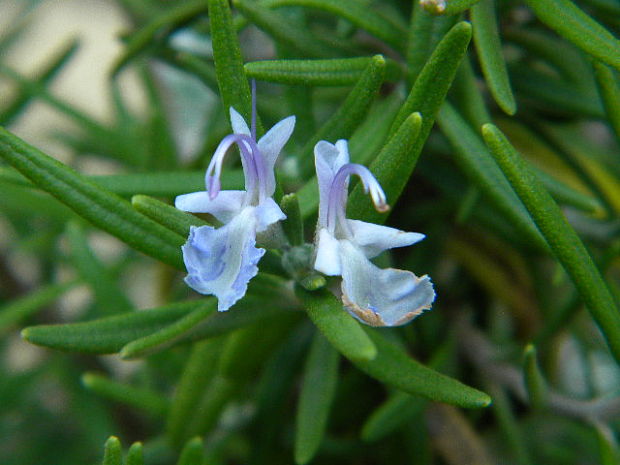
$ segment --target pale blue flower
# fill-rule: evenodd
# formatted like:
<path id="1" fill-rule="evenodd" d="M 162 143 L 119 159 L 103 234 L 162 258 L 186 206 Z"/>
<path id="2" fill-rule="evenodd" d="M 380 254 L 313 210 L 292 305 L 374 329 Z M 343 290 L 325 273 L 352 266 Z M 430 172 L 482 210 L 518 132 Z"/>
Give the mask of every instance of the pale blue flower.
<path id="1" fill-rule="evenodd" d="M 350 163 L 346 140 L 340 140 L 334 145 L 322 140 L 314 148 L 316 169 L 320 195 L 319 218 L 315 241 L 316 245 L 315 269 L 329 276 L 342 276 L 342 301 L 347 311 L 357 319 L 372 326 L 398 326 L 406 323 L 431 307 L 436 296 L 429 276 L 419 277 L 409 271 L 390 268 L 380 269 L 372 263 L 370 259 L 391 248 L 411 245 L 423 239 L 425 235 L 345 218 L 348 192 L 348 180 L 351 175 L 359 176 L 366 192 L 370 194 L 372 201 L 379 212 L 389 210 L 382 188 L 368 169 L 361 165 Z"/>
<path id="2" fill-rule="evenodd" d="M 255 124 L 255 105 L 254 98 L 251 130 L 240 114 L 230 107 L 230 117 L 234 133 L 225 137 L 218 146 L 206 171 L 206 191 L 187 194 L 176 197 L 175 207 L 186 212 L 211 214 L 224 224 L 218 229 L 208 226 L 192 227 L 187 241 L 182 248 L 184 262 L 188 272 L 185 282 L 199 293 L 215 295 L 218 299 L 218 311 L 226 311 L 246 293 L 248 283 L 258 272 L 257 264 L 266 251 L 256 247 L 256 233 L 264 233 L 275 223 L 286 217 L 272 197 L 275 190 L 274 165 L 279 154 L 294 129 L 295 116 L 287 117 L 275 125 L 257 142 Z M 245 180 L 246 191 L 220 190 L 220 176 L 224 157 L 232 145 L 237 145 L 240 151 Z"/>

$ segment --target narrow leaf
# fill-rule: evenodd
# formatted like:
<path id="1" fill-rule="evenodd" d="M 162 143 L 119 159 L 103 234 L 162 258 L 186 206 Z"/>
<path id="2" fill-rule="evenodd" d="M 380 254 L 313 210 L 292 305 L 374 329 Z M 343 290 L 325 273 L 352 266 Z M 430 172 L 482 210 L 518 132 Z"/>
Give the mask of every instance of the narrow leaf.
<path id="1" fill-rule="evenodd" d="M 125 465 L 144 465 L 143 448 L 142 443 L 138 442 L 134 442 L 130 447 L 127 454 L 125 461 Z"/>
<path id="2" fill-rule="evenodd" d="M 486 197 L 510 222 L 519 232 L 529 238 L 529 241 L 540 249 L 545 250 L 547 246 L 529 217 L 523 205 L 493 160 L 491 155 L 478 135 L 458 114 L 447 102 L 442 108 L 439 118 L 439 125 L 455 150 L 454 156 L 461 169 L 479 188 Z"/>
<path id="3" fill-rule="evenodd" d="M 184 334 L 188 332 L 201 322 L 215 313 L 217 306 L 216 302 L 212 299 L 204 299 L 206 300 L 190 313 L 180 318 L 173 323 L 151 334 L 142 337 L 131 342 L 123 347 L 120 352 L 121 359 L 132 359 L 142 357 L 164 349 L 170 346 L 180 339 Z"/>
<path id="4" fill-rule="evenodd" d="M 163 35 L 161 31 L 165 29 L 165 35 L 171 32 L 178 26 L 206 12 L 208 3 L 204 0 L 198 0 L 183 3 L 162 13 L 154 18 L 139 30 L 132 34 L 125 46 L 123 53 L 116 61 L 113 65 L 111 75 L 115 76 L 129 61 L 142 52 L 151 47 L 157 35 Z"/>
<path id="5" fill-rule="evenodd" d="M 408 31 L 406 57 L 408 79 L 407 80 L 409 84 L 413 84 L 439 41 L 454 24 L 456 18 L 450 17 L 437 17 L 430 14 L 422 8 L 422 2 L 415 1 L 413 5 Z"/>
<path id="6" fill-rule="evenodd" d="M 526 0 L 526 2 L 533 11 L 540 21 L 577 46 L 603 62 L 620 70 L 620 41 L 613 36 L 609 31 L 569 0 Z"/>
<path id="7" fill-rule="evenodd" d="M 524 354 L 524 383 L 527 390 L 530 403 L 534 409 L 540 409 L 547 405 L 548 391 L 548 387 L 543 375 L 538 364 L 536 347 L 532 344 L 528 344 L 525 349 Z"/>
<path id="8" fill-rule="evenodd" d="M 439 109 L 446 97 L 460 63 L 466 51 L 471 38 L 471 24 L 464 22 L 460 22 L 450 29 L 439 43 L 417 78 L 411 91 L 392 124 L 390 135 L 395 134 L 406 118 L 413 112 L 419 112 L 422 117 L 422 126 L 420 132 L 409 152 L 412 158 L 417 158 L 429 135 Z"/>
<path id="9" fill-rule="evenodd" d="M 67 283 L 57 284 L 51 284 L 40 288 L 28 295 L 15 299 L 0 307 L 0 334 L 4 332 L 15 324 L 27 319 L 31 316 L 44 308 L 76 285 L 78 281 L 72 281 Z"/>
<path id="10" fill-rule="evenodd" d="M 420 0 L 421 6 L 429 13 L 437 15 L 454 15 L 462 12 L 477 4 L 481 0 Z"/>
<path id="11" fill-rule="evenodd" d="M 90 222 L 122 240 L 132 247 L 178 268 L 182 268 L 182 264 L 178 237 L 167 229 L 135 211 L 129 203 L 114 194 L 99 187 L 73 170 L 26 143 L 0 127 L 0 157 L 10 164 L 42 189 L 50 193 Z"/>
<path id="12" fill-rule="evenodd" d="M 133 207 L 138 211 L 177 234 L 184 240 L 188 235 L 191 226 L 201 226 L 209 224 L 193 215 L 179 210 L 172 206 L 151 197 L 143 195 L 137 195 L 132 197 L 131 202 Z"/>
<path id="13" fill-rule="evenodd" d="M 298 287 L 296 291 L 298 296 L 302 301 L 310 318 L 332 345 L 340 352 L 352 361 L 371 360 L 375 358 L 377 354 L 376 347 L 357 321 L 346 312 L 340 302 L 332 295 L 326 291 L 310 293 Z"/>
<path id="14" fill-rule="evenodd" d="M 148 310 L 137 311 L 86 322 L 66 324 L 30 326 L 22 331 L 22 337 L 27 341 L 33 344 L 59 350 L 100 354 L 116 353 L 127 343 L 152 333 L 172 323 L 176 320 L 190 313 L 201 305 L 201 301 L 187 301 L 168 305 Z"/>
<path id="15" fill-rule="evenodd" d="M 602 332 L 616 360 L 620 361 L 620 314 L 612 296 L 604 280 L 580 238 L 566 220 L 561 211 L 537 178 L 504 136 L 495 126 L 488 124 L 482 128 L 485 141 L 509 182 L 526 207 L 551 249 L 574 282 L 589 310 Z"/>
<path id="16" fill-rule="evenodd" d="M 403 350 L 390 342 L 376 330 L 366 329 L 367 334 L 377 348 L 377 354 L 374 359 L 367 361 L 358 361 L 352 360 L 355 365 L 370 376 L 386 384 L 401 390 L 409 394 L 424 397 L 432 401 L 445 403 L 467 408 L 476 408 L 487 407 L 491 402 L 491 398 L 486 394 L 476 389 L 472 388 L 421 364 L 412 358 Z"/>
<path id="17" fill-rule="evenodd" d="M 594 426 L 596 434 L 599 452 L 600 462 L 601 465 L 616 465 L 620 459 L 620 452 L 614 432 L 608 425 L 602 424 L 595 424 Z"/>
<path id="18" fill-rule="evenodd" d="M 138 442 L 134 442 L 130 447 L 127 454 L 125 461 L 125 465 L 144 465 L 143 450 L 142 443 Z"/>
<path id="19" fill-rule="evenodd" d="M 184 368 L 170 407 L 166 428 L 167 434 L 173 444 L 180 446 L 186 438 L 188 426 L 203 395 L 206 388 L 214 376 L 221 340 L 215 339 L 194 344 L 191 354 Z"/>
<path id="20" fill-rule="evenodd" d="M 594 66 L 595 74 L 600 93 L 610 125 L 614 131 L 619 141 L 620 139 L 620 85 L 616 73 L 600 62 L 594 61 L 593 66 Z"/>
<path id="21" fill-rule="evenodd" d="M 233 25 L 231 12 L 228 0 L 208 0 L 209 16 L 214 61 L 217 80 L 224 108 L 228 111 L 228 107 L 233 107 L 249 122 L 251 114 L 251 100 L 250 89 L 244 73 L 243 62 L 238 39 Z"/>
<path id="22" fill-rule="evenodd" d="M 43 87 L 53 80 L 60 71 L 70 60 L 78 49 L 79 44 L 77 40 L 72 40 L 61 49 L 59 53 L 55 54 L 51 59 L 37 74 L 34 80 L 37 84 Z M 20 90 L 16 96 L 8 103 L 3 102 L 2 112 L 0 110 L 0 125 L 7 126 L 24 110 L 33 97 L 32 93 L 27 90 Z"/>
<path id="23" fill-rule="evenodd" d="M 112 435 L 106 442 L 104 452 L 103 465 L 122 465 L 122 451 L 121 444 L 118 438 Z"/>
<path id="24" fill-rule="evenodd" d="M 334 142 L 339 139 L 347 139 L 363 119 L 370 105 L 376 96 L 383 82 L 385 73 L 385 58 L 381 55 L 375 55 L 362 75 L 343 103 L 335 113 L 326 121 L 313 138 L 309 140 L 299 154 L 298 159 L 304 173 L 309 173 L 313 164 L 313 153 L 314 147 L 318 141 L 323 140 Z"/>
<path id="25" fill-rule="evenodd" d="M 365 30 L 376 37 L 384 41 L 398 51 L 402 51 L 404 42 L 405 30 L 403 26 L 392 21 L 383 16 L 379 11 L 371 9 L 363 2 L 356 0 L 277 0 L 270 6 L 275 7 L 291 5 L 320 9 L 328 12 L 332 14 L 346 19 L 356 26 Z"/>
<path id="26" fill-rule="evenodd" d="M 402 391 L 396 391 L 393 395 L 372 413 L 365 423 L 362 430 L 361 436 L 364 441 L 370 442 L 374 442 L 381 439 L 394 431 L 409 419 L 422 413 L 427 404 L 426 400 L 412 396 Z"/>
<path id="27" fill-rule="evenodd" d="M 316 332 L 313 341 L 305 366 L 299 401 L 297 406 L 295 444 L 294 448 L 295 462 L 299 465 L 303 465 L 311 461 L 318 450 L 324 436 L 337 382 L 339 355 L 320 332 Z"/>
<path id="28" fill-rule="evenodd" d="M 333 55 L 333 51 L 325 50 L 324 46 L 304 28 L 300 28 L 289 21 L 284 15 L 261 6 L 258 2 L 243 0 L 234 0 L 234 6 L 246 17 L 254 24 L 280 43 L 296 51 L 301 56 L 312 57 L 319 58 L 326 54 Z"/>
<path id="29" fill-rule="evenodd" d="M 501 109 L 509 115 L 513 115 L 516 110 L 516 103 L 511 89 L 507 70 L 502 51 L 495 9 L 494 0 L 481 0 L 471 9 L 471 18 L 473 29 L 474 42 L 483 73 L 491 93 Z"/>
<path id="30" fill-rule="evenodd" d="M 304 244 L 304 236 L 303 225 L 299 203 L 296 194 L 293 193 L 283 196 L 280 205 L 287 218 L 282 222 L 282 226 L 289 241 L 292 246 L 298 246 Z"/>
<path id="31" fill-rule="evenodd" d="M 398 130 L 390 139 L 370 165 L 370 169 L 384 189 L 388 202 L 392 204 L 396 203 L 408 181 L 416 165 L 420 152 L 412 154 L 411 149 L 419 136 L 423 123 L 419 113 L 413 113 L 403 122 Z M 387 215 L 376 212 L 359 182 L 350 195 L 348 212 L 350 217 L 376 223 L 385 222 Z"/>
<path id="32" fill-rule="evenodd" d="M 184 446 L 181 452 L 177 465 L 201 465 L 204 463 L 205 459 L 204 447 L 202 439 L 200 437 L 196 437 L 189 440 Z"/>
<path id="33" fill-rule="evenodd" d="M 104 314 L 109 315 L 132 309 L 133 305 L 126 295 L 115 281 L 109 270 L 102 264 L 98 257 L 94 254 L 89 245 L 85 233 L 78 223 L 72 221 L 67 227 L 66 232 L 71 252 L 72 262 L 80 276 L 89 286 L 93 290 L 97 304 Z"/>
<path id="34" fill-rule="evenodd" d="M 318 86 L 345 86 L 355 84 L 360 78 L 367 67 L 373 59 L 372 57 L 356 57 L 354 58 L 302 60 L 289 59 L 285 60 L 265 60 L 246 63 L 244 67 L 247 76 L 258 80 L 291 85 Z M 402 71 L 399 64 L 393 60 L 386 58 L 386 80 L 396 82 L 401 77 Z"/>
<path id="35" fill-rule="evenodd" d="M 82 383 L 86 388 L 103 397 L 129 406 L 137 408 L 156 416 L 162 416 L 167 412 L 168 406 L 168 400 L 153 391 L 134 387 L 112 380 L 107 377 L 97 373 L 87 372 L 82 377 Z"/>

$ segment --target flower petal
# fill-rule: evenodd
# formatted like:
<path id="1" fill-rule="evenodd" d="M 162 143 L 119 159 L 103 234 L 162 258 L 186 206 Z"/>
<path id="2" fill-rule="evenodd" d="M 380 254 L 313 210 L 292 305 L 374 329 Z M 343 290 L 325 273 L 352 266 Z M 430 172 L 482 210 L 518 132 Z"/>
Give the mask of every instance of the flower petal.
<path id="1" fill-rule="evenodd" d="M 245 191 L 238 191 L 228 190 L 226 191 L 220 191 L 215 199 L 210 200 L 208 191 L 196 192 L 177 196 L 175 200 L 175 207 L 180 210 L 193 213 L 206 213 L 211 214 L 224 223 L 228 223 L 232 218 L 238 214 L 242 207 L 246 193 Z"/>
<path id="2" fill-rule="evenodd" d="M 391 248 L 408 246 L 418 242 L 425 238 L 424 234 L 412 232 L 406 232 L 398 229 L 357 220 L 347 220 L 349 227 L 353 234 L 353 242 L 362 249 L 367 258 L 372 258 L 378 255 L 382 252 Z"/>
<path id="3" fill-rule="evenodd" d="M 257 145 L 265 161 L 267 178 L 265 181 L 265 191 L 267 195 L 272 196 L 275 190 L 275 185 L 274 168 L 276 160 L 282 149 L 289 139 L 294 129 L 296 119 L 295 116 L 290 116 L 276 123 L 258 142 Z"/>
<path id="4" fill-rule="evenodd" d="M 314 268 L 318 271 L 329 276 L 336 276 L 341 274 L 340 257 L 340 245 L 338 240 L 328 232 L 327 228 L 321 228 L 318 233 L 318 239 L 316 249 L 316 256 L 314 264 Z"/>
<path id="5" fill-rule="evenodd" d="M 237 134 L 241 134 L 249 136 L 251 135 L 250 129 L 242 116 L 231 106 L 229 111 L 230 115 L 231 124 L 233 131 L 233 133 Z"/>
<path id="6" fill-rule="evenodd" d="M 218 311 L 225 311 L 246 294 L 248 281 L 258 273 L 257 263 L 266 251 L 255 247 L 255 213 L 253 207 L 246 207 L 230 222 L 219 229 L 215 229 L 209 226 L 191 227 L 188 240 L 182 248 L 184 261 L 188 272 L 185 282 L 196 291 L 203 294 L 214 294 L 218 299 Z"/>
<path id="7" fill-rule="evenodd" d="M 286 216 L 274 200 L 270 197 L 265 199 L 255 208 L 256 226 L 256 232 L 264 232 L 271 225 L 286 218 Z"/>
<path id="8" fill-rule="evenodd" d="M 349 155 L 346 141 L 340 140 L 334 145 L 326 141 L 320 141 L 314 146 L 315 164 L 319 189 L 319 225 L 325 227 L 327 222 L 327 212 L 330 187 L 334 177 L 340 168 L 349 161 Z"/>
<path id="9" fill-rule="evenodd" d="M 380 269 L 370 262 L 361 250 L 347 240 L 341 240 L 340 245 L 342 272 L 342 298 L 344 306 L 350 314 L 359 320 L 371 326 L 396 326 L 403 325 L 430 308 L 435 298 L 432 282 L 428 276 L 419 277 L 408 271 L 390 268 L 386 269 Z"/>

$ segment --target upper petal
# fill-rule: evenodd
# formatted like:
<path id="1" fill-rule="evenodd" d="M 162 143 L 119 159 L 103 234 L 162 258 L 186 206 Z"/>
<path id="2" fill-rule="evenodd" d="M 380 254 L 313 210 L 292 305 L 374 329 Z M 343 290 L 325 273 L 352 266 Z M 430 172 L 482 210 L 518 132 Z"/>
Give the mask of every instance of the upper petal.
<path id="1" fill-rule="evenodd" d="M 314 268 L 318 271 L 329 276 L 336 276 L 341 274 L 340 255 L 340 245 L 338 240 L 328 232 L 326 228 L 319 229 L 316 250 L 316 255 L 314 264 Z"/>
<path id="2" fill-rule="evenodd" d="M 235 134 L 241 134 L 250 136 L 251 132 L 247 124 L 242 116 L 232 107 L 230 107 L 230 117 L 232 129 Z"/>
<path id="3" fill-rule="evenodd" d="M 430 308 L 435 298 L 432 282 L 428 276 L 418 277 L 411 272 L 392 268 L 384 269 L 378 268 L 367 259 L 362 251 L 348 241 L 342 239 L 341 243 L 342 285 L 342 298 L 344 306 L 350 314 L 359 320 L 372 326 L 397 326 L 405 324 L 426 310 Z"/>
<path id="4" fill-rule="evenodd" d="M 357 220 L 347 220 L 349 227 L 353 234 L 353 242 L 362 249 L 367 258 L 372 258 L 384 251 L 392 248 L 399 247 L 408 246 L 418 242 L 425 238 L 424 234 L 412 232 L 406 232 L 398 229 Z"/>
<path id="5" fill-rule="evenodd" d="M 314 146 L 315 164 L 319 190 L 319 224 L 325 227 L 327 218 L 327 209 L 330 187 L 334 177 L 340 168 L 349 161 L 349 155 L 346 141 L 340 140 L 334 145 L 326 141 L 320 141 Z"/>
<path id="6" fill-rule="evenodd" d="M 266 251 L 255 247 L 255 217 L 253 207 L 246 207 L 227 224 L 217 230 L 209 226 L 192 227 L 186 244 L 182 247 L 183 257 L 188 273 L 185 282 L 199 293 L 215 295 L 218 299 L 218 311 L 226 311 L 236 302 L 246 294 L 248 281 L 258 273 L 257 263 Z"/>
<path id="7" fill-rule="evenodd" d="M 228 190 L 226 191 L 220 191 L 214 199 L 210 200 L 208 192 L 196 192 L 177 196 L 175 200 L 175 207 L 180 210 L 195 213 L 206 213 L 211 214 L 224 223 L 228 223 L 232 218 L 238 214 L 242 207 L 246 193 L 245 191 L 238 191 Z"/>
<path id="8" fill-rule="evenodd" d="M 295 124 L 295 116 L 289 116 L 276 124 L 258 141 L 257 145 L 264 159 L 266 167 L 265 191 L 268 196 L 272 196 L 275 190 L 275 182 L 274 169 L 275 163 L 282 149 L 289 139 L 293 131 Z"/>

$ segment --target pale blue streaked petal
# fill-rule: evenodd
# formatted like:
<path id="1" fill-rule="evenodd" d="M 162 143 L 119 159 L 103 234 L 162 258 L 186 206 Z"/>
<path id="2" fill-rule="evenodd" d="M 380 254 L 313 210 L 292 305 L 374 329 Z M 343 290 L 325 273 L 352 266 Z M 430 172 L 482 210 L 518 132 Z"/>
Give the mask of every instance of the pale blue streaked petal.
<path id="1" fill-rule="evenodd" d="M 329 276 L 336 276 L 341 274 L 340 257 L 340 244 L 338 240 L 324 228 L 319 229 L 317 236 L 316 255 L 314 267 L 317 271 Z"/>
<path id="2" fill-rule="evenodd" d="M 315 165 L 317 176 L 319 191 L 319 225 L 324 227 L 327 223 L 327 212 L 329 200 L 329 194 L 332 181 L 338 170 L 349 161 L 348 149 L 346 149 L 346 141 L 339 141 L 334 145 L 326 141 L 319 141 L 315 146 L 314 150 L 315 158 Z"/>
<path id="3" fill-rule="evenodd" d="M 256 232 L 264 232 L 271 225 L 286 218 L 286 216 L 274 200 L 270 197 L 260 202 L 256 208 L 255 206 L 256 228 Z"/>
<path id="4" fill-rule="evenodd" d="M 274 166 L 277 158 L 286 143 L 289 139 L 294 129 L 295 123 L 295 116 L 289 116 L 276 124 L 258 141 L 257 145 L 265 161 L 266 167 L 265 193 L 269 196 L 273 195 L 275 188 Z"/>
<path id="5" fill-rule="evenodd" d="M 251 135 L 250 129 L 242 116 L 232 107 L 230 107 L 230 117 L 232 129 L 233 129 L 233 133 L 237 134 L 241 134 L 249 136 Z"/>
<path id="6" fill-rule="evenodd" d="M 210 200 L 208 192 L 204 191 L 191 193 L 177 196 L 175 200 L 175 207 L 180 210 L 193 213 L 206 213 L 211 214 L 217 218 L 221 222 L 226 223 L 230 221 L 238 214 L 242 207 L 246 195 L 245 191 L 240 191 L 228 190 L 226 191 L 220 191 L 214 199 Z"/>
<path id="7" fill-rule="evenodd" d="M 256 221 L 254 207 L 246 207 L 227 224 L 217 229 L 208 226 L 196 227 L 191 228 L 188 240 L 182 248 L 184 261 L 189 275 L 185 279 L 186 283 L 199 293 L 216 296 L 218 300 L 218 311 L 226 311 L 237 301 L 245 295 L 249 280 L 258 273 L 257 263 L 266 251 L 255 247 Z"/>
<path id="8" fill-rule="evenodd" d="M 341 240 L 340 246 L 342 273 L 342 298 L 344 306 L 350 314 L 359 320 L 371 326 L 396 326 L 403 325 L 430 308 L 435 298 L 432 282 L 428 276 L 418 277 L 409 271 L 394 269 L 380 269 L 370 262 L 361 250 L 347 240 Z"/>
<path id="9" fill-rule="evenodd" d="M 350 230 L 353 234 L 352 240 L 357 246 L 361 248 L 367 258 L 372 258 L 384 251 L 392 248 L 408 246 L 418 242 L 425 238 L 424 234 L 412 232 L 406 232 L 398 229 L 357 220 L 347 220 Z"/>

